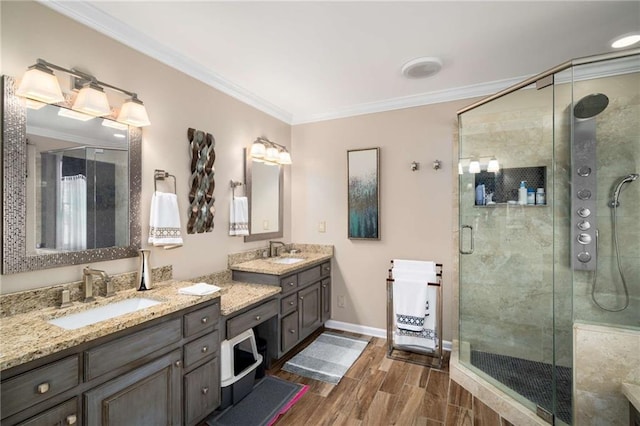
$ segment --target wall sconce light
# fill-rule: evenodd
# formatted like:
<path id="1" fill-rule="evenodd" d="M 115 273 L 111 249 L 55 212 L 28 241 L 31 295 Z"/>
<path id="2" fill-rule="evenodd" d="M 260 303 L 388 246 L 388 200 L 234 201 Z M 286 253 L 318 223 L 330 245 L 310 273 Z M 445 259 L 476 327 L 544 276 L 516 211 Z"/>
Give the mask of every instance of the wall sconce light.
<path id="1" fill-rule="evenodd" d="M 107 88 L 131 97 L 122 106 L 115 120 L 121 123 L 138 127 L 149 126 L 150 122 L 144 105 L 138 98 L 136 93 L 131 92 L 98 80 L 93 76 L 74 69 L 70 70 L 48 62 L 42 59 L 38 59 L 36 64 L 30 67 L 23 77 L 16 93 L 19 96 L 49 104 L 62 103 L 65 98 L 53 70 L 60 71 L 72 76 L 72 90 L 80 89 L 70 109 L 94 116 L 103 117 L 112 115 L 112 110 L 110 106 L 104 89 Z"/>
<path id="2" fill-rule="evenodd" d="M 260 137 L 251 144 L 250 155 L 253 161 L 260 162 L 270 165 L 288 165 L 292 164 L 291 156 L 285 147 L 269 140 L 263 137 Z"/>

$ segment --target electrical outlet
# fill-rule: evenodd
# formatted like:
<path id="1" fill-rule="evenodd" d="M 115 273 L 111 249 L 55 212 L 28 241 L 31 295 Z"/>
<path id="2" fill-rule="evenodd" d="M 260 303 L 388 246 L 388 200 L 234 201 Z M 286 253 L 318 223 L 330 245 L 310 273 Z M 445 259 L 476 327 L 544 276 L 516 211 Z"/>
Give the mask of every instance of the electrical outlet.
<path id="1" fill-rule="evenodd" d="M 319 222 L 318 231 L 321 233 L 325 233 L 326 231 L 326 223 L 325 221 L 321 221 Z"/>
<path id="2" fill-rule="evenodd" d="M 337 303 L 339 308 L 345 308 L 345 296 L 343 295 L 339 295 L 337 299 Z"/>

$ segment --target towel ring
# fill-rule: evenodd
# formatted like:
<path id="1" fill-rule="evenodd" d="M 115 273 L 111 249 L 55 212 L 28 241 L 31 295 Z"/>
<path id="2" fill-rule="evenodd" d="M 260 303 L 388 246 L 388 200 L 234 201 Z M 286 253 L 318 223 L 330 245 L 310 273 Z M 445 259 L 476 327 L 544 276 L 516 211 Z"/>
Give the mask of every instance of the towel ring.
<path id="1" fill-rule="evenodd" d="M 157 181 L 160 180 L 162 181 L 169 177 L 173 178 L 174 186 L 174 193 L 178 194 L 177 193 L 177 181 L 175 176 L 163 170 L 157 169 L 155 170 L 154 171 L 154 191 L 157 191 Z"/>

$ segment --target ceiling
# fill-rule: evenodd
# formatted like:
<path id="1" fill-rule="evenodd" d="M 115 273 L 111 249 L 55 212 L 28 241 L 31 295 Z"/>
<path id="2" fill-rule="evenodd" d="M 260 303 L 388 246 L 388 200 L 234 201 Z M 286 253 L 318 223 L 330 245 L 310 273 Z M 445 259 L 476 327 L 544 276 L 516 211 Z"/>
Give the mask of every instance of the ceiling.
<path id="1" fill-rule="evenodd" d="M 51 0 L 44 4 L 264 111 L 290 124 L 295 124 L 491 94 L 570 59 L 611 51 L 610 41 L 619 35 L 640 30 L 640 1 L 496 1 L 330 2 L 312 1 L 256 2 L 234 1 L 78 1 Z M 405 62 L 420 56 L 437 56 L 444 62 L 438 75 L 419 80 L 402 78 L 401 67 Z"/>

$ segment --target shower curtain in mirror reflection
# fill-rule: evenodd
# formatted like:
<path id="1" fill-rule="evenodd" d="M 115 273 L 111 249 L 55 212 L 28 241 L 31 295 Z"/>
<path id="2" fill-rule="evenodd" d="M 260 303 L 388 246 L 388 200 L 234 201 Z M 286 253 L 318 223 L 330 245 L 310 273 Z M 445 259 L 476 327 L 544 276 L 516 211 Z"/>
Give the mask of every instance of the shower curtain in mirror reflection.
<path id="1" fill-rule="evenodd" d="M 60 250 L 74 251 L 87 249 L 87 191 L 86 176 L 80 175 L 62 177 L 59 183 L 57 202 L 56 239 L 56 248 Z"/>
<path id="2" fill-rule="evenodd" d="M 351 150 L 347 151 L 348 181 L 348 239 L 380 239 L 379 232 L 379 148 L 369 148 L 367 149 Z"/>

